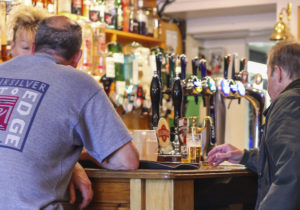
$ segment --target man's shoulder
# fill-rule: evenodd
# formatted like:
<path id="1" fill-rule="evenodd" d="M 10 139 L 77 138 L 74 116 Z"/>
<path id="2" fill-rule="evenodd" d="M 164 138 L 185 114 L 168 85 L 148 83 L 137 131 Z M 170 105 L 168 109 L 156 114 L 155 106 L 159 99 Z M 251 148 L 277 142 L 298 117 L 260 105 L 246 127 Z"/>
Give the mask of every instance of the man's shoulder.
<path id="1" fill-rule="evenodd" d="M 276 99 L 271 105 L 268 113 L 276 113 L 276 114 L 288 112 L 290 113 L 294 112 L 298 113 L 299 112 L 300 102 L 300 88 L 292 88 L 280 94 Z"/>

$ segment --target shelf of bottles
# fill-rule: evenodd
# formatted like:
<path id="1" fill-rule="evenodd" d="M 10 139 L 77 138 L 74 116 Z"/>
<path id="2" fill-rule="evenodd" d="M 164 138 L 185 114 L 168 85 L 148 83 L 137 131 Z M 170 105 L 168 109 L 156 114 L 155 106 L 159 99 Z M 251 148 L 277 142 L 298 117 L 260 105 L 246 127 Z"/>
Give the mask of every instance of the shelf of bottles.
<path id="1" fill-rule="evenodd" d="M 156 8 L 145 7 L 143 0 L 129 0 L 87 1 L 77 1 L 73 0 L 71 3 L 71 12 L 76 15 L 81 15 L 77 17 L 83 29 L 83 43 L 82 47 L 83 55 L 78 67 L 79 69 L 84 71 L 101 81 L 106 92 L 116 107 L 121 107 L 123 113 L 128 113 L 139 108 L 143 114 L 148 114 L 151 106 L 149 89 L 152 73 L 149 60 L 152 48 L 160 46 L 161 42 L 159 39 L 159 20 L 156 14 Z"/>
<path id="2" fill-rule="evenodd" d="M 77 68 L 89 74 L 102 84 L 106 92 L 113 102 L 116 107 L 122 107 L 123 112 L 130 112 L 136 109 L 141 109 L 143 114 L 148 114 L 151 106 L 150 94 L 149 89 L 153 73 L 151 68 L 150 57 L 154 49 L 158 49 L 162 44 L 160 37 L 160 21 L 156 13 L 156 1 L 132 0 L 70 0 L 66 1 L 58 0 L 28 0 L 24 1 L 6 1 L 3 4 L 6 8 L 7 15 L 9 12 L 7 5 L 16 5 L 23 3 L 46 9 L 49 13 L 56 14 L 63 14 L 77 21 L 82 27 L 83 34 L 82 51 L 82 57 Z M 6 41 L 4 36 L 2 40 L 3 46 Z M 2 53 L 7 55 L 10 53 L 3 50 Z"/>

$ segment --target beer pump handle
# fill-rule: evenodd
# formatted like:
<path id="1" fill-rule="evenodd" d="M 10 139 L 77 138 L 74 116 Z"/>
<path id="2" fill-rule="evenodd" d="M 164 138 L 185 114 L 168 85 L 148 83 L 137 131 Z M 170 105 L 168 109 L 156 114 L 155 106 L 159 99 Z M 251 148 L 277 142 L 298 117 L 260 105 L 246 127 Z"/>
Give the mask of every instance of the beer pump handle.
<path id="1" fill-rule="evenodd" d="M 206 61 L 207 60 L 202 59 L 200 60 L 199 69 L 201 73 L 201 78 L 205 78 L 207 74 Z"/>
<path id="2" fill-rule="evenodd" d="M 176 58 L 174 54 L 172 54 L 168 56 L 169 67 L 170 79 L 170 87 L 172 87 L 174 82 L 174 79 L 176 75 L 175 74 L 176 62 Z"/>
<path id="3" fill-rule="evenodd" d="M 173 87 L 172 95 L 174 110 L 174 126 L 177 127 L 178 125 L 178 121 L 179 119 L 182 115 L 181 110 L 183 99 L 183 89 L 181 84 L 181 80 L 178 78 L 176 79 L 175 79 Z"/>
<path id="4" fill-rule="evenodd" d="M 194 57 L 196 58 L 192 59 L 192 71 L 193 75 L 197 76 L 197 71 L 199 63 L 198 61 L 198 57 Z"/>
<path id="5" fill-rule="evenodd" d="M 230 60 L 230 55 L 228 55 L 224 57 L 224 79 L 228 79 L 228 71 Z"/>
<path id="6" fill-rule="evenodd" d="M 246 62 L 247 64 L 247 59 L 246 58 L 242 58 L 241 60 L 240 58 L 240 72 L 244 70 L 245 70 Z"/>
<path id="7" fill-rule="evenodd" d="M 183 81 L 186 77 L 186 71 L 187 59 L 185 55 L 181 55 L 180 57 L 181 71 L 180 77 Z"/>
<path id="8" fill-rule="evenodd" d="M 150 87 L 150 94 L 152 106 L 152 125 L 153 129 L 157 128 L 160 117 L 159 109 L 161 100 L 161 91 L 162 91 L 161 87 L 161 83 L 160 78 L 157 72 L 157 60 L 158 62 L 162 61 L 158 59 L 159 57 L 160 56 L 151 55 L 150 60 L 152 69 L 154 74 L 153 75 Z"/>
<path id="9" fill-rule="evenodd" d="M 232 70 L 231 79 L 234 80 L 236 79 L 235 70 L 235 64 L 236 56 L 234 53 L 232 56 Z"/>
<path id="10" fill-rule="evenodd" d="M 157 74 L 159 78 L 161 78 L 161 74 L 162 64 L 162 54 L 160 53 L 159 52 L 156 56 L 156 60 Z"/>

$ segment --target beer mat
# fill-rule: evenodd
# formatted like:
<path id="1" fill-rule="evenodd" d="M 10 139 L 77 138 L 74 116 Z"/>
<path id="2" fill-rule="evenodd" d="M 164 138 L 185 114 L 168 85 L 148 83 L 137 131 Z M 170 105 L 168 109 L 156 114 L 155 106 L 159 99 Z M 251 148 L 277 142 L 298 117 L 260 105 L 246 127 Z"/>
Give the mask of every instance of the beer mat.
<path id="1" fill-rule="evenodd" d="M 188 170 L 199 169 L 200 167 L 200 163 L 183 163 L 165 162 L 159 162 L 143 160 L 140 160 L 140 164 L 139 169 L 157 169 L 174 170 Z"/>

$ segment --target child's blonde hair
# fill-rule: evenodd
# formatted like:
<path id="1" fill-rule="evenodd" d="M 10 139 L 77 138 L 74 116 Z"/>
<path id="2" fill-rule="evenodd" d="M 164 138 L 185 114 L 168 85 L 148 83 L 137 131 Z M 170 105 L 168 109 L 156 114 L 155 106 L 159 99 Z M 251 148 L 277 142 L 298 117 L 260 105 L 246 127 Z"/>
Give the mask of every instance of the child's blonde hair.
<path id="1" fill-rule="evenodd" d="M 22 29 L 29 32 L 35 33 L 37 28 L 39 24 L 42 20 L 50 15 L 46 10 L 39 8 L 22 4 L 19 5 L 15 6 L 14 6 L 10 12 L 8 16 L 8 27 L 10 35 L 11 38 L 12 36 L 12 40 L 15 41 L 16 37 L 16 32 L 21 29 Z"/>

